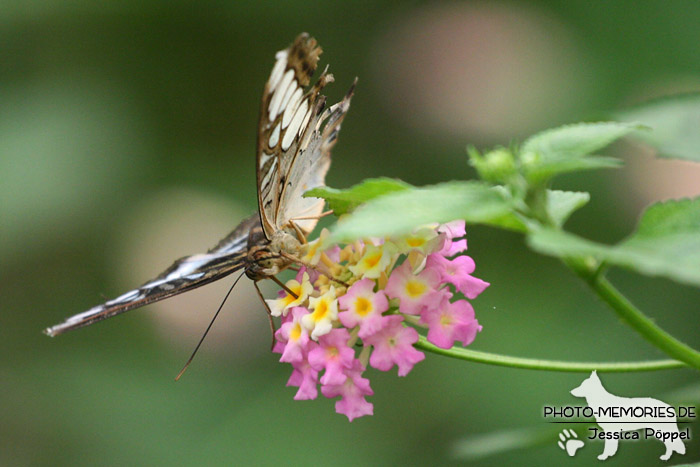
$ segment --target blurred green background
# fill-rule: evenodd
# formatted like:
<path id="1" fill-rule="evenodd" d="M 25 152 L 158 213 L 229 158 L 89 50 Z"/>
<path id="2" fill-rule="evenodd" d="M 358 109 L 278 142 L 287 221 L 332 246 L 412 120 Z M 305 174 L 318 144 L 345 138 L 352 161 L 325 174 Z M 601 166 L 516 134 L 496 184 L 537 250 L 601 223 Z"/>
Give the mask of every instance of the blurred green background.
<path id="1" fill-rule="evenodd" d="M 0 465 L 10 465 L 388 464 L 446 464 L 591 465 L 604 444 L 591 441 L 572 459 L 557 448 L 555 430 L 538 446 L 477 459 L 459 458 L 459 443 L 500 430 L 553 428 L 542 419 L 542 406 L 583 403 L 567 393 L 587 375 L 524 371 L 478 365 L 430 355 L 405 378 L 370 370 L 375 415 L 348 423 L 328 399 L 293 402 L 294 388 L 284 388 L 290 369 L 269 352 L 268 320 L 249 283 L 241 284 L 188 372 L 178 384 L 173 382 L 233 278 L 55 339 L 43 336 L 39 330 L 154 277 L 177 257 L 208 249 L 255 209 L 254 153 L 260 94 L 278 50 L 286 47 L 301 30 L 319 39 L 337 82 L 326 89 L 331 101 L 339 100 L 356 75 L 360 79 L 326 182 L 344 188 L 371 176 L 394 176 L 418 185 L 475 176 L 466 163 L 465 146 L 507 144 L 542 128 L 599 116 L 612 109 L 658 95 L 700 89 L 700 3 L 667 1 L 397 2 L 219 2 L 103 2 L 41 0 L 3 3 L 0 9 L 0 113 L 1 264 Z M 663 358 L 586 291 L 557 261 L 528 252 L 520 236 L 480 227 L 468 227 L 470 254 L 477 260 L 477 275 L 493 285 L 473 303 L 484 329 L 471 348 L 528 357 L 601 361 Z M 556 186 L 593 192 L 592 203 L 569 222 L 569 229 L 598 241 L 615 242 L 631 230 L 642 207 L 655 200 L 699 193 L 700 173 L 692 164 L 652 160 L 649 150 L 623 142 L 610 150 L 627 161 L 628 169 L 559 178 Z M 697 316 L 700 291 L 615 270 L 611 279 L 669 332 L 699 348 Z M 698 383 L 697 371 L 677 371 L 601 376 L 609 390 L 621 395 L 663 397 Z M 656 465 L 664 447 L 658 442 L 623 443 L 606 465 Z M 700 460 L 696 438 L 671 464 Z"/>

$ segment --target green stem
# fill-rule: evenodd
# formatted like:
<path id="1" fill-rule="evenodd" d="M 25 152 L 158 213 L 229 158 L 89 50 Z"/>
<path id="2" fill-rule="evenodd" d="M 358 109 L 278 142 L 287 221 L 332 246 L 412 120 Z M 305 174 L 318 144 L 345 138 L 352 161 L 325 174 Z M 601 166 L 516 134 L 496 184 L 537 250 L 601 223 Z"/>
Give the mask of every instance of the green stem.
<path id="1" fill-rule="evenodd" d="M 675 360 L 667 360 L 632 362 L 599 363 L 595 362 L 572 362 L 523 358 L 464 349 L 459 347 L 455 347 L 448 349 L 442 349 L 428 342 L 424 336 L 420 336 L 419 340 L 413 347 L 433 353 L 458 359 L 507 367 L 550 371 L 571 372 L 583 372 L 587 373 L 595 370 L 599 372 L 626 372 L 649 371 L 680 368 L 685 367 L 685 363 Z"/>
<path id="2" fill-rule="evenodd" d="M 633 304 L 604 277 L 597 267 L 594 261 L 583 258 L 564 258 L 564 263 L 592 288 L 600 298 L 604 301 L 617 313 L 619 317 L 640 334 L 649 342 L 668 355 L 700 370 L 700 353 L 684 343 L 675 338 L 657 325 Z"/>

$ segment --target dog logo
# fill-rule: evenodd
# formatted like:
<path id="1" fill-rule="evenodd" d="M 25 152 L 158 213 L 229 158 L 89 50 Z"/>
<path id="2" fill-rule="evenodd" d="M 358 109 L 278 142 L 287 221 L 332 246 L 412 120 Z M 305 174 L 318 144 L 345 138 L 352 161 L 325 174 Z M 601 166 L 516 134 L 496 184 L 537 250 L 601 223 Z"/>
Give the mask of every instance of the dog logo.
<path id="1" fill-rule="evenodd" d="M 598 460 L 604 460 L 617 453 L 619 439 L 640 439 L 638 430 L 642 430 L 645 438 L 653 437 L 663 442 L 666 449 L 660 459 L 664 461 L 668 460 L 674 452 L 681 455 L 685 454 L 685 446 L 682 439 L 689 437 L 689 432 L 679 432 L 674 408 L 662 401 L 648 397 L 641 397 L 629 398 L 617 396 L 608 392 L 603 386 L 595 370 L 590 376 L 569 393 L 577 397 L 585 398 L 586 402 L 593 412 L 596 422 L 602 430 L 591 428 L 593 435 L 590 439 L 597 438 L 605 440 L 603 453 L 598 456 Z"/>

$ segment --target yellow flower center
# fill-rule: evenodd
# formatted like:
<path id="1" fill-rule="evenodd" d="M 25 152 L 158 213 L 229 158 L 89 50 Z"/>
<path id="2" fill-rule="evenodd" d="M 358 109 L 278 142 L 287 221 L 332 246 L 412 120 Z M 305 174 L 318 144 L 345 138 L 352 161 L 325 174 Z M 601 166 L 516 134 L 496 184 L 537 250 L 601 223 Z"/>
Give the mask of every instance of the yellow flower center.
<path id="1" fill-rule="evenodd" d="M 306 256 L 312 258 L 316 253 L 318 249 L 319 243 L 315 243 L 311 245 Z"/>
<path id="2" fill-rule="evenodd" d="M 448 315 L 442 315 L 440 319 L 440 324 L 444 326 L 450 326 L 452 323 L 452 317 Z"/>
<path id="3" fill-rule="evenodd" d="M 323 319 L 328 312 L 329 310 L 328 304 L 326 300 L 320 300 L 317 304 L 314 311 L 314 318 L 317 322 Z"/>
<path id="4" fill-rule="evenodd" d="M 412 238 L 408 238 L 406 241 L 409 247 L 416 248 L 421 246 L 425 243 L 424 239 L 418 237 L 414 237 Z"/>
<path id="5" fill-rule="evenodd" d="M 299 285 L 295 286 L 289 287 L 290 289 L 294 294 L 294 295 L 287 293 L 283 300 L 284 306 L 288 306 L 295 301 L 298 297 L 302 295 L 302 288 L 300 283 Z M 296 295 L 297 297 L 293 296 Z"/>
<path id="6" fill-rule="evenodd" d="M 427 288 L 425 284 L 419 281 L 415 280 L 409 280 L 406 284 L 406 291 L 408 295 L 412 298 L 416 298 L 424 294 Z"/>
<path id="7" fill-rule="evenodd" d="M 379 251 L 365 258 L 364 262 L 368 268 L 372 268 L 376 266 L 379 262 L 381 259 L 382 255 L 381 251 Z"/>
<path id="8" fill-rule="evenodd" d="M 371 312 L 372 308 L 371 302 L 367 298 L 363 297 L 358 297 L 356 301 L 355 300 L 355 305 L 356 313 L 361 316 L 364 316 Z"/>
<path id="9" fill-rule="evenodd" d="M 302 331 L 301 327 L 299 323 L 296 323 L 292 328 L 289 335 L 289 340 L 294 341 L 296 341 L 301 337 Z"/>

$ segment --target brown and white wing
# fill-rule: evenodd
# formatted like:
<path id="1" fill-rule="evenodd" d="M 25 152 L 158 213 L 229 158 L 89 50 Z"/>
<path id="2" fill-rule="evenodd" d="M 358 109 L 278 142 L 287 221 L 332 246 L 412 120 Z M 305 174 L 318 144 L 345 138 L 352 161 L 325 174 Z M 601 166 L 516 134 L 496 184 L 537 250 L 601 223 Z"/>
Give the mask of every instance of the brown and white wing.
<path id="1" fill-rule="evenodd" d="M 147 282 L 138 288 L 125 293 L 118 297 L 67 319 L 62 323 L 44 330 L 46 335 L 55 336 L 70 330 L 77 329 L 125 312 L 193 289 L 222 278 L 245 266 L 248 236 L 249 231 L 259 225 L 259 218 L 256 214 L 243 222 L 228 236 L 207 253 L 182 258 L 178 260 L 169 268 L 154 279 Z"/>
<path id="2" fill-rule="evenodd" d="M 315 70 L 321 50 L 314 39 L 302 33 L 290 47 L 277 53 L 275 64 L 263 94 L 259 127 L 257 159 L 257 176 L 259 209 L 263 230 L 268 239 L 292 220 L 307 233 L 314 229 L 317 219 L 294 220 L 300 217 L 314 217 L 322 213 L 324 201 L 314 198 L 302 198 L 302 194 L 309 189 L 323 185 L 330 163 L 330 151 L 335 142 L 341 121 L 348 109 L 354 85 L 342 101 L 327 109 L 325 96 L 319 94 L 326 84 L 333 81 L 333 76 L 325 70 L 310 89 L 306 89 Z"/>

